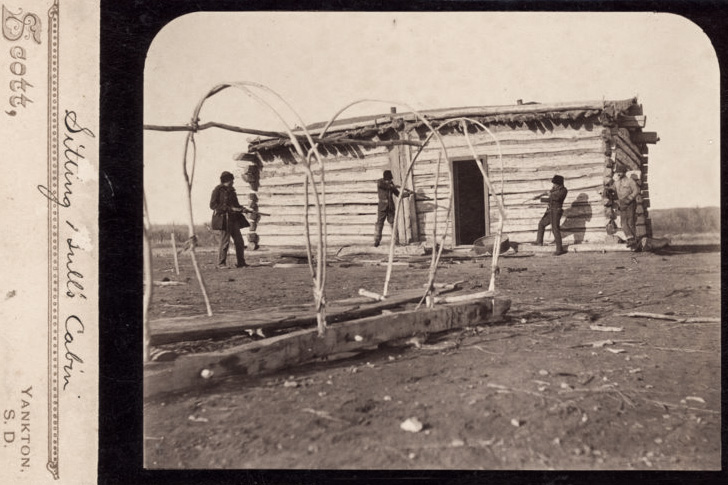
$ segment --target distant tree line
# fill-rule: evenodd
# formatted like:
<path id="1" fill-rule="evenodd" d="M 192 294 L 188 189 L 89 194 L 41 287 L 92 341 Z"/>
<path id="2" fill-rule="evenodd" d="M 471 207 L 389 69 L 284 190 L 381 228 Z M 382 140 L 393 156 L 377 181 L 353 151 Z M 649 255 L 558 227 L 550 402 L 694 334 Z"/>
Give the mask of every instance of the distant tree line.
<path id="1" fill-rule="evenodd" d="M 182 247 L 189 237 L 188 226 L 180 224 L 153 224 L 149 236 L 151 245 L 156 248 L 165 247 L 171 247 L 171 234 L 174 232 L 178 249 Z M 196 225 L 195 230 L 199 247 L 214 247 L 218 245 L 217 235 L 206 225 Z"/>
<path id="2" fill-rule="evenodd" d="M 652 223 L 653 232 L 655 236 L 687 234 L 720 233 L 720 207 L 696 207 L 691 208 L 651 209 L 649 213 Z M 174 233 L 179 249 L 188 238 L 188 229 L 186 225 L 178 224 L 157 224 L 152 226 L 150 237 L 152 247 L 171 247 L 171 241 L 170 234 Z M 218 243 L 217 234 L 204 224 L 196 226 L 195 232 L 198 239 L 198 247 L 215 247 Z"/>
<path id="3" fill-rule="evenodd" d="M 649 215 L 652 221 L 653 234 L 657 236 L 667 235 L 688 234 L 720 233 L 720 207 L 695 207 L 693 208 L 682 208 L 660 209 L 649 210 Z"/>

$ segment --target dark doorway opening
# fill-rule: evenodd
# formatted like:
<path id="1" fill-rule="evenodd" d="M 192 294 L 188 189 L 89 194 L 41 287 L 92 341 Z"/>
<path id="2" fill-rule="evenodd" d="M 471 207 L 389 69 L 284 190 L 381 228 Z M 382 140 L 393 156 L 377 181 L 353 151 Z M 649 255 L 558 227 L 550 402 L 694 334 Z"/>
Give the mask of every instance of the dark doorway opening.
<path id="1" fill-rule="evenodd" d="M 454 215 L 455 245 L 471 245 L 476 239 L 490 234 L 489 221 L 488 190 L 476 161 L 472 160 L 453 161 Z M 479 159 L 478 163 L 483 163 L 485 168 L 484 161 Z"/>

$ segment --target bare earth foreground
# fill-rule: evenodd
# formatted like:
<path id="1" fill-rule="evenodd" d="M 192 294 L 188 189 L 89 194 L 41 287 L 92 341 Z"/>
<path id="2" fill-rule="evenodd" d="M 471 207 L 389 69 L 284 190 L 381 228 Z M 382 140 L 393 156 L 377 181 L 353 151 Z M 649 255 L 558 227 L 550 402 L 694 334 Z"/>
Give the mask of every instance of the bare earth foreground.
<path id="1" fill-rule="evenodd" d="M 279 374 L 229 379 L 216 388 L 151 397 L 144 403 L 146 468 L 365 469 L 654 469 L 720 470 L 721 451 L 720 376 L 720 323 L 710 322 L 686 323 L 623 316 L 632 311 L 714 318 L 720 316 L 720 254 L 718 248 L 674 248 L 664 253 L 570 253 L 560 257 L 520 254 L 503 258 L 497 283 L 499 294 L 513 301 L 506 322 L 432 336 L 419 348 L 404 344 L 290 369 Z M 308 266 L 278 268 L 262 266 L 216 271 L 212 252 L 200 254 L 214 310 L 249 309 L 312 301 Z M 204 305 L 188 256 L 181 255 L 181 276 L 174 275 L 171 255 L 154 255 L 154 278 L 189 281 L 188 285 L 155 287 L 150 318 L 204 313 Z M 381 293 L 386 267 L 333 262 L 328 271 L 327 298 L 331 300 L 355 296 L 360 287 Z M 445 262 L 438 272 L 437 282 L 464 281 L 464 291 L 487 290 L 489 258 Z M 426 265 L 395 266 L 390 292 L 422 286 L 427 274 Z M 246 336 L 222 342 L 201 342 L 166 346 L 180 353 L 247 342 Z M 416 417 L 424 426 L 419 433 L 400 429 L 401 422 Z M 269 257 L 261 251 L 246 254 L 249 264 Z M 604 331 L 604 327 L 622 328 L 619 332 Z"/>

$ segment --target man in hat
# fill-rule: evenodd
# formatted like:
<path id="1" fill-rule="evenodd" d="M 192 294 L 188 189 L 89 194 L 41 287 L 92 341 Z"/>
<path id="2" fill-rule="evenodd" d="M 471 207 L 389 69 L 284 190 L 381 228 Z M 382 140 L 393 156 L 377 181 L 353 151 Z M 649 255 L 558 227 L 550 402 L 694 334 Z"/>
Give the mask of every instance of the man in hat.
<path id="1" fill-rule="evenodd" d="M 557 256 L 567 253 L 563 249 L 560 228 L 560 220 L 563 214 L 563 204 L 568 192 L 564 185 L 564 178 L 559 175 L 555 175 L 551 181 L 553 185 L 549 192 L 539 199 L 541 202 L 548 203 L 548 208 L 539 222 L 537 236 L 536 245 L 543 245 L 543 240 L 545 228 L 550 225 L 554 236 L 556 250 L 553 254 Z"/>
<path id="2" fill-rule="evenodd" d="M 627 246 L 631 249 L 635 249 L 636 223 L 636 203 L 635 198 L 640 194 L 640 190 L 635 181 L 630 177 L 626 177 L 627 168 L 620 163 L 615 170 L 617 177 L 614 183 L 614 188 L 617 196 L 616 205 L 620 213 L 621 225 L 627 239 Z"/>
<path id="3" fill-rule="evenodd" d="M 211 226 L 213 230 L 219 230 L 221 236 L 218 254 L 218 269 L 227 269 L 226 260 L 231 238 L 234 242 L 237 261 L 236 267 L 240 268 L 247 266 L 244 256 L 244 244 L 240 229 L 251 226 L 243 214 L 244 209 L 239 202 L 233 185 L 234 177 L 230 172 L 224 171 L 220 177 L 220 184 L 214 188 L 211 196 L 210 207 L 213 211 L 212 222 Z"/>
<path id="4" fill-rule="evenodd" d="M 375 227 L 374 247 L 378 247 L 381 241 L 385 218 L 391 227 L 394 221 L 395 207 L 393 196 L 399 197 L 400 193 L 393 181 L 393 176 L 391 170 L 384 170 L 382 178 L 377 180 L 378 196 L 378 204 L 377 219 Z M 404 197 L 409 197 L 410 193 L 405 191 Z"/>

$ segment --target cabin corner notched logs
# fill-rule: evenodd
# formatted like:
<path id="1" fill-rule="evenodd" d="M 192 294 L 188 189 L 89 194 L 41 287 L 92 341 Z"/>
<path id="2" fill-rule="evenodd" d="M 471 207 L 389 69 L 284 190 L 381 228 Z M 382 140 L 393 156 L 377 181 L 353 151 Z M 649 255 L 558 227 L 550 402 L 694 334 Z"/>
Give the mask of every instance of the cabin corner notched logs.
<path id="1" fill-rule="evenodd" d="M 646 119 L 636 98 L 625 100 L 549 104 L 529 103 L 510 106 L 442 109 L 420 112 L 439 130 L 447 148 L 451 164 L 442 159 L 438 178 L 435 171 L 441 150 L 438 143 L 431 142 L 424 146 L 407 180 L 403 180 L 407 167 L 429 134 L 426 125 L 411 113 L 391 113 L 336 121 L 325 136 L 326 142 L 318 146 L 325 168 L 328 242 L 334 245 L 371 244 L 377 208 L 376 181 L 386 169 L 393 171 L 395 183 L 413 190 L 417 196 L 406 199 L 397 222 L 398 244 L 431 242 L 432 225 L 437 223 L 437 234 L 444 233 L 450 190 L 454 191 L 455 206 L 445 245 L 470 244 L 470 239 L 461 239 L 462 228 L 476 224 L 488 233 L 495 228 L 498 218 L 495 196 L 484 187 L 471 194 L 474 185 L 466 180 L 456 180 L 457 169 L 472 160 L 472 155 L 459 123 L 444 124 L 452 118 L 466 117 L 484 124 L 499 140 L 503 164 L 502 171 L 496 144 L 490 135 L 470 123 L 468 135 L 496 190 L 500 193 L 502 177 L 506 218 L 503 230 L 515 242 L 535 241 L 537 225 L 546 208 L 536 196 L 550 189 L 552 175 L 557 174 L 564 176 L 569 193 L 564 203 L 562 234 L 567 244 L 615 242 L 606 230 L 610 219 L 619 224 L 619 215 L 607 205 L 605 185 L 610 182 L 618 164 L 625 164 L 641 189 L 637 210 L 637 236 L 650 235 L 647 144 L 659 142 L 656 132 L 643 132 Z M 237 154 L 239 175 L 246 181 L 251 208 L 270 214 L 261 221 L 251 221 L 251 234 L 264 245 L 304 245 L 304 173 L 289 140 L 282 138 L 260 138 L 251 142 L 246 153 Z M 313 135 L 319 134 L 325 123 L 318 123 L 308 127 Z M 467 204 L 484 207 L 470 214 Z M 433 202 L 437 177 L 437 213 Z M 311 216 L 309 224 L 315 230 L 315 218 Z M 312 163 L 314 174 L 319 177 L 317 165 Z M 299 137 L 305 150 L 311 146 Z M 313 199 L 309 196 L 309 207 L 313 210 Z"/>

